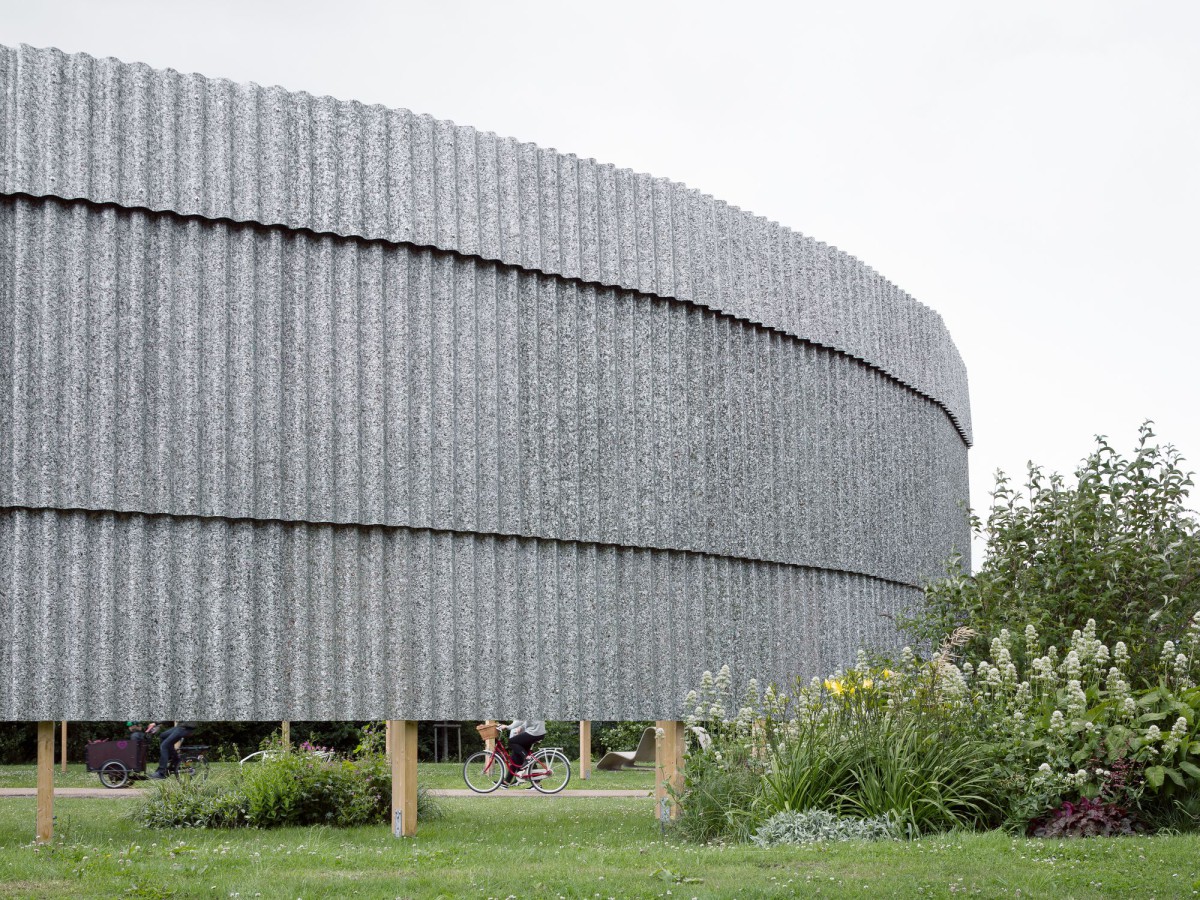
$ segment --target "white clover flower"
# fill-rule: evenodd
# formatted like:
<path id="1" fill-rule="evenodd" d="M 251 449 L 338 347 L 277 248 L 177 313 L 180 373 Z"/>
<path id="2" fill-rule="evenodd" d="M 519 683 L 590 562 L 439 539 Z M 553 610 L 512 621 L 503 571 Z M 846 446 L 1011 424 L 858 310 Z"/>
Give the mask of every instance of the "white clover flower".
<path id="1" fill-rule="evenodd" d="M 1094 656 L 1097 667 L 1102 668 L 1108 665 L 1110 658 L 1110 653 L 1108 648 L 1104 643 L 1099 643 L 1095 648 Z"/>
<path id="2" fill-rule="evenodd" d="M 911 664 L 914 659 L 914 653 L 911 647 L 906 645 L 901 649 L 901 661 L 905 664 Z"/>
<path id="3" fill-rule="evenodd" d="M 1050 732 L 1055 733 L 1061 732 L 1065 729 L 1066 725 L 1065 719 L 1063 714 L 1060 710 L 1055 709 L 1051 716 L 1048 728 Z"/>
<path id="4" fill-rule="evenodd" d="M 1176 679 L 1183 681 L 1187 679 L 1190 666 L 1190 659 L 1185 653 L 1177 653 L 1173 661 L 1173 673 Z"/>
<path id="5" fill-rule="evenodd" d="M 1051 773 L 1052 769 L 1051 765 L 1047 762 L 1042 762 L 1039 767 L 1039 771 L 1045 773 Z"/>
<path id="6" fill-rule="evenodd" d="M 1122 707 L 1123 713 L 1128 717 L 1132 717 L 1136 711 L 1136 701 L 1131 697 L 1127 697 L 1123 700 Z"/>
<path id="7" fill-rule="evenodd" d="M 1159 727 L 1155 724 L 1151 724 L 1147 730 L 1146 737 L 1146 741 L 1149 743 L 1157 743 L 1162 737 Z"/>

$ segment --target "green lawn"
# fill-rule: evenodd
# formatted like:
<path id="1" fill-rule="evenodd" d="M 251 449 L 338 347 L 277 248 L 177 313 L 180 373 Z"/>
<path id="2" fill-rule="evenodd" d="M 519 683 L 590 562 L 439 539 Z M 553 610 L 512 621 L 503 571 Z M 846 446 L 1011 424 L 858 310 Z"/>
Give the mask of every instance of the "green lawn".
<path id="1" fill-rule="evenodd" d="M 415 839 L 395 840 L 383 826 L 336 831 L 322 828 L 267 831 L 149 831 L 124 818 L 129 805 L 108 800 L 59 799 L 55 844 L 39 848 L 31 843 L 35 812 L 33 799 L 0 799 L 0 897 L 262 897 L 266 898 L 403 897 L 547 897 L 551 898 L 666 897 L 958 897 L 1185 897 L 1200 892 L 1200 836 L 1054 841 L 1025 840 L 1000 833 L 945 836 L 913 843 L 843 844 L 817 848 L 696 847 L 661 836 L 650 799 L 510 799 L 486 797 L 441 800 L 444 817 L 422 823 Z"/>
<path id="2" fill-rule="evenodd" d="M 578 777 L 578 761 L 572 761 L 572 776 L 566 790 L 621 790 L 654 789 L 654 769 L 640 769 L 609 772 L 593 770 L 590 778 L 585 780 Z M 430 788 L 466 788 L 460 763 L 421 763 L 418 767 L 418 783 Z M 69 763 L 65 775 L 55 765 L 55 786 L 60 787 L 102 787 L 96 774 L 87 772 L 83 764 Z M 0 787 L 36 787 L 36 766 L 30 765 L 0 765 Z M 209 766 L 213 777 L 229 777 L 238 767 L 236 763 L 216 763 Z M 146 782 L 136 782 L 134 786 L 144 786 Z"/>

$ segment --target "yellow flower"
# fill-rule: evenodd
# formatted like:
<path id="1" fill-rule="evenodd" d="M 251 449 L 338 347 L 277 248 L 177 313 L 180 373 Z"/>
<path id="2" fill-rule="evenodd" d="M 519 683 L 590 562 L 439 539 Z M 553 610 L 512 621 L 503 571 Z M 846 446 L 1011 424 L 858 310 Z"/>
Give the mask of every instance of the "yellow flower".
<path id="1" fill-rule="evenodd" d="M 843 692 L 841 682 L 835 679 L 826 679 L 824 682 L 825 689 L 836 696 L 840 696 Z"/>
<path id="2" fill-rule="evenodd" d="M 862 686 L 864 690 L 870 690 L 873 686 L 873 680 L 868 678 L 863 681 Z"/>

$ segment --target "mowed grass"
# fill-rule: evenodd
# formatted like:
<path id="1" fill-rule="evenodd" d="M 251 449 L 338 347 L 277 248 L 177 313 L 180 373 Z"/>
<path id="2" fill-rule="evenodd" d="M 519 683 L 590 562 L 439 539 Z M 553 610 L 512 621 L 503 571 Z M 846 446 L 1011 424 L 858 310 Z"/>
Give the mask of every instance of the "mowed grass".
<path id="1" fill-rule="evenodd" d="M 654 786 L 654 772 L 652 768 L 641 768 L 610 772 L 593 769 L 589 779 L 580 779 L 578 760 L 572 760 L 572 777 L 566 790 L 652 790 Z M 433 789 L 466 788 L 461 763 L 448 762 L 444 763 L 420 763 L 418 767 L 418 783 Z M 87 772 L 84 763 L 69 763 L 65 774 L 55 765 L 55 787 L 102 788 L 96 774 Z M 0 788 L 32 788 L 36 786 L 36 765 L 0 765 Z M 237 763 L 210 763 L 210 775 L 215 778 L 232 778 L 239 767 Z M 133 787 L 146 787 L 146 781 L 135 781 Z M 148 768 L 153 769 L 157 762 L 152 762 Z"/>
<path id="2" fill-rule="evenodd" d="M 661 834 L 651 799 L 481 797 L 441 800 L 444 817 L 421 823 L 417 838 L 397 841 L 384 826 L 343 830 L 321 828 L 262 831 L 150 831 L 124 817 L 131 806 L 105 799 L 58 799 L 56 841 L 46 848 L 32 844 L 35 810 L 33 799 L 0 799 L 0 897 L 262 897 L 266 898 L 401 897 L 639 898 L 794 897 L 1185 897 L 1200 893 L 1200 836 L 1050 841 L 1027 840 L 1000 833 L 943 836 L 912 843 L 851 843 L 809 848 L 696 847 Z"/>

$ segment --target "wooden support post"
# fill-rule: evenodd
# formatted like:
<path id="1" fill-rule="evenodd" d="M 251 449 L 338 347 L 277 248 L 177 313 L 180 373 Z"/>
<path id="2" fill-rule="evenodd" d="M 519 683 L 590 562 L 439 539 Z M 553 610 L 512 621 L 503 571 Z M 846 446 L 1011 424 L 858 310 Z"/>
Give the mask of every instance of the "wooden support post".
<path id="1" fill-rule="evenodd" d="M 410 837 L 416 835 L 417 823 L 417 722 L 413 720 L 397 720 L 390 722 L 394 736 L 394 750 L 391 760 L 392 784 L 392 808 L 393 836 L 398 837 Z"/>
<path id="2" fill-rule="evenodd" d="M 585 780 L 590 778 L 591 762 L 591 724 L 590 720 L 581 720 L 579 733 L 580 747 L 580 762 L 579 767 L 581 779 Z"/>
<path id="3" fill-rule="evenodd" d="M 661 821 L 678 818 L 679 812 L 678 804 L 672 799 L 666 788 L 671 785 L 677 794 L 683 789 L 683 759 L 685 743 L 684 723 L 680 721 L 668 720 L 657 721 L 655 798 L 657 814 Z"/>
<path id="4" fill-rule="evenodd" d="M 385 755 L 388 760 L 391 760 L 393 755 L 393 735 L 392 720 L 385 720 Z"/>
<path id="5" fill-rule="evenodd" d="M 39 721 L 38 726 L 37 751 L 37 793 L 36 838 L 39 843 L 51 842 L 53 836 L 54 744 L 54 721 Z"/>
<path id="6" fill-rule="evenodd" d="M 485 749 L 489 752 L 495 751 L 495 739 L 489 739 L 485 741 Z M 497 720 L 487 720 L 486 724 L 495 726 L 497 724 Z"/>
<path id="7" fill-rule="evenodd" d="M 65 774 L 67 771 L 67 720 L 61 721 L 61 735 L 60 758 L 61 771 Z"/>
<path id="8" fill-rule="evenodd" d="M 291 747 L 290 732 L 290 721 L 281 721 L 281 743 L 284 751 L 289 751 Z"/>

